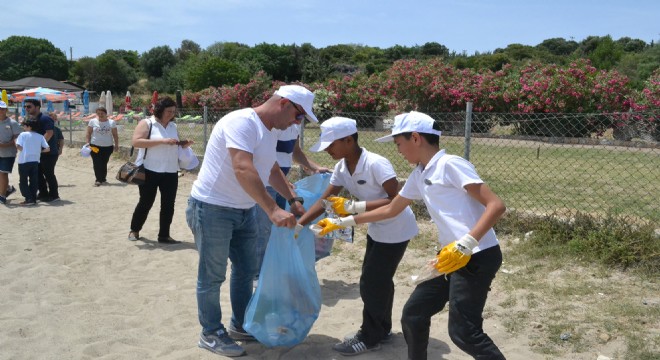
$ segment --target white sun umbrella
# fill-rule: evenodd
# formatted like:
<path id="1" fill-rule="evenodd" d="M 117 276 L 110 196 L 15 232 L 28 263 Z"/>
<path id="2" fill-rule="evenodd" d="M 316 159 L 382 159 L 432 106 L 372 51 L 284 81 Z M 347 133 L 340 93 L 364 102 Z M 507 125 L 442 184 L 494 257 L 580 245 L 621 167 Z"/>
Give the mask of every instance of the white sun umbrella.
<path id="1" fill-rule="evenodd" d="M 109 116 L 112 116 L 113 114 L 113 106 L 112 95 L 110 90 L 108 90 L 106 94 L 106 108 Z"/>
<path id="2" fill-rule="evenodd" d="M 106 95 L 105 91 L 102 91 L 100 97 L 98 107 L 106 107 Z"/>

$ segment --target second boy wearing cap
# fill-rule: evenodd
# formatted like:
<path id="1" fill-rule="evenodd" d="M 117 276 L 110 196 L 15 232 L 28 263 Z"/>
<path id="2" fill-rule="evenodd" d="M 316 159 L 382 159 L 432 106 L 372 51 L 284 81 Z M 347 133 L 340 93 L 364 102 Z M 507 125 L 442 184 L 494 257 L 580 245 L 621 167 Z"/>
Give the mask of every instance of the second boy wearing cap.
<path id="1" fill-rule="evenodd" d="M 443 249 L 438 255 L 437 270 L 447 276 L 439 276 L 421 283 L 417 286 L 404 306 L 401 318 L 402 329 L 408 346 L 408 359 L 426 359 L 431 317 L 439 312 L 449 303 L 448 333 L 451 339 L 460 349 L 475 358 L 504 359 L 503 355 L 493 341 L 483 330 L 483 311 L 491 284 L 502 262 L 502 255 L 493 226 L 505 211 L 504 203 L 482 180 L 471 163 L 461 157 L 447 154 L 439 148 L 440 131 L 437 122 L 427 115 L 419 112 L 412 112 L 396 115 L 391 134 L 376 141 L 394 141 L 399 152 L 412 164 L 417 164 L 400 192 L 389 204 L 368 212 L 338 219 L 323 219 L 317 224 L 323 228 L 322 234 L 341 227 L 387 219 L 398 215 L 415 200 L 423 200 L 432 219 L 438 229 L 438 240 Z"/>
<path id="2" fill-rule="evenodd" d="M 341 342 L 332 347 L 342 355 L 356 355 L 361 353 L 380 349 L 380 343 L 390 338 L 392 326 L 392 312 L 394 293 L 393 277 L 406 249 L 410 239 L 418 233 L 415 217 L 411 209 L 407 206 L 398 216 L 386 220 L 370 222 L 368 226 L 365 252 L 360 280 L 360 292 L 363 303 L 362 322 L 357 333 L 349 335 Z M 393 166 L 388 160 L 359 146 L 357 129 L 355 120 L 343 117 L 334 117 L 320 124 L 321 133 L 319 141 L 309 149 L 314 152 L 326 151 L 332 158 L 339 161 L 335 166 L 328 186 L 320 198 L 332 201 L 335 212 L 342 216 L 372 210 L 388 204 L 397 193 L 399 185 Z M 305 225 L 323 213 L 322 200 L 318 200 L 299 220 L 299 225 Z M 359 201 L 354 201 L 337 196 L 344 188 Z"/>

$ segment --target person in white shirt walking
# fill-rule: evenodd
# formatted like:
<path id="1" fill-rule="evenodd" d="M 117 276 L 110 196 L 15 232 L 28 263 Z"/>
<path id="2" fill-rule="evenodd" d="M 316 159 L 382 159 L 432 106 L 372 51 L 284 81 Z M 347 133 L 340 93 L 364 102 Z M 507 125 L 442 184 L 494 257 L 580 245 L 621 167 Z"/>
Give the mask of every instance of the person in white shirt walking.
<path id="1" fill-rule="evenodd" d="M 86 135 L 87 145 L 96 148 L 98 151 L 92 151 L 91 155 L 95 177 L 94 186 L 99 186 L 107 182 L 107 166 L 112 153 L 119 150 L 119 141 L 117 127 L 115 121 L 108 118 L 107 111 L 104 107 L 98 107 L 96 111 L 97 118 L 89 119 Z"/>

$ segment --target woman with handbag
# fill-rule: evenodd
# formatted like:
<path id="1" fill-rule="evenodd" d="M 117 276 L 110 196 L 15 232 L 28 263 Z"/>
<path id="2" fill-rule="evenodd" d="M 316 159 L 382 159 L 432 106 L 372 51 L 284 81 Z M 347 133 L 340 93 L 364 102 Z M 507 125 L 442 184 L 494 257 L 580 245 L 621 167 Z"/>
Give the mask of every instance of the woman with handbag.
<path id="1" fill-rule="evenodd" d="M 176 102 L 169 97 L 163 97 L 155 104 L 153 116 L 140 122 L 136 127 L 132 139 L 132 145 L 139 149 L 136 162 L 137 165 L 143 164 L 145 171 L 145 181 L 143 185 L 138 185 L 140 197 L 132 216 L 130 232 L 127 239 L 133 241 L 140 239 L 139 233 L 145 223 L 156 197 L 157 192 L 160 191 L 161 204 L 159 233 L 157 238 L 159 243 L 168 244 L 178 243 L 170 235 L 170 226 L 173 218 L 175 201 L 178 184 L 178 150 L 179 146 L 186 148 L 193 144 L 193 141 L 179 141 L 177 127 L 173 120 L 176 114 Z"/>
<path id="2" fill-rule="evenodd" d="M 112 153 L 119 150 L 119 143 L 117 127 L 115 121 L 108 118 L 107 111 L 104 107 L 98 107 L 96 111 L 97 118 L 94 118 L 89 121 L 86 135 L 87 145 L 98 150 L 91 152 L 91 155 L 95 177 L 94 186 L 99 186 L 107 182 L 107 166 Z"/>

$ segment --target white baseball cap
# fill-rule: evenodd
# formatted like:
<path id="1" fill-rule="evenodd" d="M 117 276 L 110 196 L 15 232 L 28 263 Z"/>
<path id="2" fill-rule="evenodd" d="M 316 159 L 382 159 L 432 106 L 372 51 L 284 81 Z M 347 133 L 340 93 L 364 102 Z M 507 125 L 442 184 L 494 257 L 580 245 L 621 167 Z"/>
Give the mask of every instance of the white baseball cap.
<path id="1" fill-rule="evenodd" d="M 6 103 L 4 101 L 0 101 L 0 108 L 5 109 L 9 108 L 8 107 Z"/>
<path id="2" fill-rule="evenodd" d="M 313 104 L 314 98 L 314 94 L 304 87 L 297 85 L 284 85 L 279 88 L 274 94 L 280 96 L 289 100 L 294 103 L 300 105 L 304 109 L 305 113 L 307 119 L 318 124 L 318 120 L 312 111 Z"/>
<path id="3" fill-rule="evenodd" d="M 433 134 L 440 136 L 442 132 L 433 128 L 435 120 L 429 116 L 420 112 L 412 111 L 409 113 L 405 113 L 395 116 L 391 134 L 377 139 L 374 141 L 381 142 L 388 142 L 393 141 L 394 136 L 404 133 L 413 132 Z"/>
<path id="4" fill-rule="evenodd" d="M 341 139 L 347 136 L 357 133 L 356 120 L 343 117 L 333 117 L 323 122 L 320 126 L 321 132 L 319 141 L 308 149 L 313 152 L 319 152 L 325 150 L 330 144 L 336 140 Z"/>

